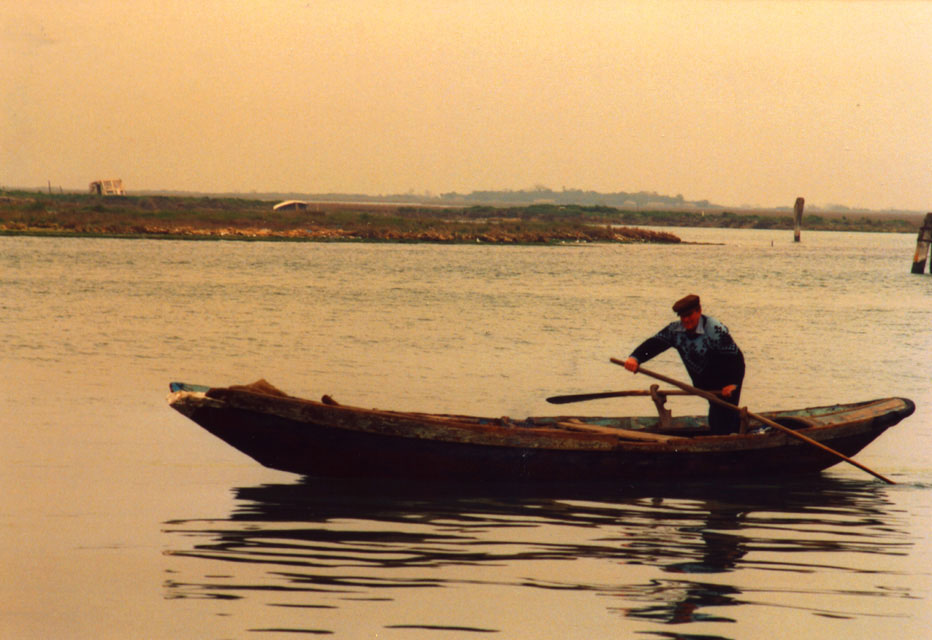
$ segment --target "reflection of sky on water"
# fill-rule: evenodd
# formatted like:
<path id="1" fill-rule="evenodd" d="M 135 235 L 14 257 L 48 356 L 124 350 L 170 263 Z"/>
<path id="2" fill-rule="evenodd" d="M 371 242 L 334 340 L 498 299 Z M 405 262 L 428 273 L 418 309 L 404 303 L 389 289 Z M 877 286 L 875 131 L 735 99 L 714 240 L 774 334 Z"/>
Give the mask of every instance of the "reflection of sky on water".
<path id="1" fill-rule="evenodd" d="M 910 591 L 884 586 L 885 558 L 907 554 L 913 543 L 903 526 L 904 518 L 884 496 L 884 487 L 874 482 L 812 478 L 794 485 L 651 487 L 637 491 L 585 486 L 550 491 L 447 488 L 419 489 L 371 484 L 312 481 L 237 489 L 238 506 L 228 520 L 180 520 L 165 524 L 174 542 L 165 594 L 171 599 L 205 598 L 238 599 L 290 593 L 290 603 L 268 602 L 279 607 L 324 609 L 347 606 L 347 602 L 382 601 L 389 610 L 401 591 L 433 588 L 532 590 L 594 593 L 609 612 L 653 624 L 734 622 L 737 605 L 791 607 L 826 616 L 859 617 L 867 612 L 838 608 L 846 594 L 869 599 L 911 596 Z M 825 588 L 830 581 L 786 578 L 838 573 L 871 576 L 868 581 L 854 580 L 848 589 Z M 604 568 L 590 583 L 560 568 L 586 559 Z M 474 627 L 452 626 L 463 632 L 494 631 L 485 619 Z M 211 561 L 209 576 L 181 558 Z M 664 637 L 687 638 L 696 636 L 660 633 Z"/>

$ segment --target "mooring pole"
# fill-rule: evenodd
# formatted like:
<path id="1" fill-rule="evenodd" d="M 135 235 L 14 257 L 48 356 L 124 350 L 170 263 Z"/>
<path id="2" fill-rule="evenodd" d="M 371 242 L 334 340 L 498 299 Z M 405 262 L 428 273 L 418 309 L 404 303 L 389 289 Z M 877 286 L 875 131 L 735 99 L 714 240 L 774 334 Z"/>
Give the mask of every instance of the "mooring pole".
<path id="1" fill-rule="evenodd" d="M 932 244 L 932 213 L 927 213 L 918 233 L 916 250 L 914 256 L 912 270 L 912 274 L 921 274 L 924 272 L 927 258 L 930 252 L 930 244 Z M 932 266 L 930 266 L 930 272 L 932 272 Z"/>
<path id="2" fill-rule="evenodd" d="M 801 228 L 801 223 L 804 207 L 804 197 L 798 197 L 795 202 L 794 209 L 794 242 L 800 242 Z"/>

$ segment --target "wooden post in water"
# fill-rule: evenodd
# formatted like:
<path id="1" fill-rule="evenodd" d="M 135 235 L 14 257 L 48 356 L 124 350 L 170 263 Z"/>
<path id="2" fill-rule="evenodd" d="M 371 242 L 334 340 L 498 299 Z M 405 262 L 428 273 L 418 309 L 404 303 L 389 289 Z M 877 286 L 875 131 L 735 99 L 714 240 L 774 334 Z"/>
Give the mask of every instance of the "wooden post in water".
<path id="1" fill-rule="evenodd" d="M 930 244 L 932 244 L 932 213 L 927 213 L 918 233 L 916 250 L 914 256 L 912 270 L 912 274 L 921 274 L 924 272 L 927 258 L 930 252 Z M 932 266 L 930 266 L 930 272 L 932 272 Z"/>
<path id="2" fill-rule="evenodd" d="M 801 228 L 801 223 L 804 207 L 804 197 L 798 197 L 795 202 L 794 209 L 794 242 L 800 242 Z"/>

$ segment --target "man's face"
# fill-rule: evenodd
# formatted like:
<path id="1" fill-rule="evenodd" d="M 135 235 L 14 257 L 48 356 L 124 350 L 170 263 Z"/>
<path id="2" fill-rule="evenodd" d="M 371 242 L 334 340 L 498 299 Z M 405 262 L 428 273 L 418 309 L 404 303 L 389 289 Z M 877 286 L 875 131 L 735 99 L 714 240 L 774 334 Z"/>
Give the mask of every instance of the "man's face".
<path id="1" fill-rule="evenodd" d="M 685 330 L 689 332 L 695 331 L 701 317 L 701 308 L 696 308 L 696 309 L 684 315 L 680 315 L 680 321 Z"/>

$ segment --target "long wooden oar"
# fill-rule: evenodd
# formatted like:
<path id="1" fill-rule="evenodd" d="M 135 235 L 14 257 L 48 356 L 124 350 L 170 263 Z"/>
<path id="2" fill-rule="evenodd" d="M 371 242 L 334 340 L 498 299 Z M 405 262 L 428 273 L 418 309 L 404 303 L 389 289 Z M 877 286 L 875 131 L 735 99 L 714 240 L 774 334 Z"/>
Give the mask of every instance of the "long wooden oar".
<path id="1" fill-rule="evenodd" d="M 563 395 L 554 396 L 546 398 L 547 402 L 555 404 L 562 404 L 592 400 L 605 398 L 635 396 L 651 396 L 651 391 L 647 390 L 630 390 L 628 391 L 617 391 L 579 394 Z M 665 395 L 694 395 L 690 392 L 679 390 L 659 390 L 658 393 Z"/>
<path id="2" fill-rule="evenodd" d="M 855 466 L 889 484 L 896 484 L 895 482 L 859 463 L 839 452 L 823 444 L 763 416 L 748 411 L 747 415 L 770 427 L 775 428 L 837 457 Z M 638 372 L 660 380 L 708 400 L 736 411 L 742 411 L 742 409 L 721 399 L 714 394 L 700 389 L 658 373 L 650 371 L 639 365 Z M 612 357 L 611 362 L 624 367 L 625 362 Z"/>

